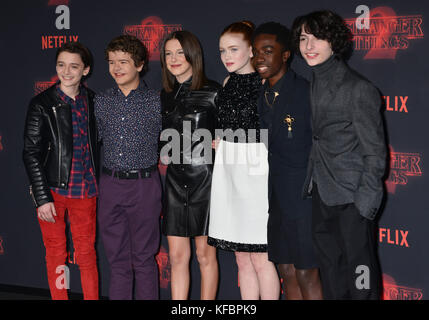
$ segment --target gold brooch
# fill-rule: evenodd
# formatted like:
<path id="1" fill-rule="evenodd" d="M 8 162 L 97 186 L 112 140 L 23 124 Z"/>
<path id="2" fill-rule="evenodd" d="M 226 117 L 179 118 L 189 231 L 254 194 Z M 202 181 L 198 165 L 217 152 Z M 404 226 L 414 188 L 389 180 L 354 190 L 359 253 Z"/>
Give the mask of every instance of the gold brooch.
<path id="1" fill-rule="evenodd" d="M 288 127 L 288 138 L 292 138 L 292 123 L 296 120 L 288 114 L 284 120 L 285 124 L 286 123 Z"/>

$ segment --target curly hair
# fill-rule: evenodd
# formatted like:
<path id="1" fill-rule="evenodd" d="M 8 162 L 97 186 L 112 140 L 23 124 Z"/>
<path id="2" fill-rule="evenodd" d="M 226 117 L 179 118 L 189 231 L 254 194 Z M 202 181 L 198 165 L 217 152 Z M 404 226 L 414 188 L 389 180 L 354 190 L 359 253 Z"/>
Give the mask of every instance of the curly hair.
<path id="1" fill-rule="evenodd" d="M 130 54 L 133 60 L 136 67 L 140 67 L 143 63 L 143 69 L 142 71 L 146 70 L 147 66 L 148 58 L 148 52 L 145 46 L 137 37 L 130 35 L 121 35 L 112 39 L 105 50 L 105 59 L 108 60 L 109 58 L 109 52 L 118 51 L 122 51 Z"/>
<path id="2" fill-rule="evenodd" d="M 297 17 L 294 21 L 292 29 L 292 44 L 296 53 L 300 55 L 299 45 L 302 27 L 306 33 L 314 35 L 317 39 L 325 40 L 329 42 L 334 53 L 343 57 L 347 56 L 350 52 L 352 48 L 352 40 L 353 36 L 351 30 L 347 27 L 343 18 L 334 12 L 327 10 L 316 11 L 303 16 Z"/>

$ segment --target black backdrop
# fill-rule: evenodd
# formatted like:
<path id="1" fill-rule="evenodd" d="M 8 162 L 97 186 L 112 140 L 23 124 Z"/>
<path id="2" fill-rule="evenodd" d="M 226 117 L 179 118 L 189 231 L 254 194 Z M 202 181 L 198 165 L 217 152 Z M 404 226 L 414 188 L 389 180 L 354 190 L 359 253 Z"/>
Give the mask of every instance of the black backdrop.
<path id="1" fill-rule="evenodd" d="M 47 288 L 43 245 L 35 212 L 28 191 L 28 184 L 21 158 L 23 127 L 27 105 L 32 96 L 55 81 L 55 51 L 60 42 L 78 39 L 92 50 L 95 60 L 93 73 L 87 84 L 97 92 L 113 85 L 104 57 L 104 48 L 112 37 L 125 33 L 137 35 L 153 52 L 145 80 L 150 87 L 161 89 L 160 63 L 157 57 L 157 47 L 165 32 L 177 29 L 186 29 L 196 34 L 204 47 L 206 73 L 210 78 L 221 82 L 227 74 L 218 55 L 218 35 L 226 25 L 237 20 L 246 19 L 258 24 L 268 21 L 277 21 L 289 26 L 297 15 L 324 8 L 334 10 L 346 18 L 355 33 L 356 45 L 350 64 L 375 84 L 386 98 L 384 113 L 391 152 L 391 169 L 386 181 L 387 200 L 379 222 L 379 253 L 384 279 L 385 299 L 425 299 L 429 284 L 429 277 L 425 276 L 429 266 L 427 232 L 429 207 L 427 201 L 429 181 L 424 175 L 429 132 L 427 103 L 429 84 L 428 41 L 424 39 L 429 3 L 420 0 L 396 1 L 379 0 L 355 1 L 328 0 L 322 1 L 241 0 L 193 1 L 113 0 L 97 1 L 69 0 L 34 0 L 30 1 L 2 1 L 0 5 L 1 55 L 0 172 L 0 284 Z M 218 299 L 240 299 L 237 270 L 232 252 L 218 252 L 221 276 Z M 167 241 L 163 236 L 158 260 L 160 267 L 161 299 L 170 299 L 168 252 Z M 107 296 L 109 270 L 104 255 L 102 243 L 97 241 L 102 294 Z M 356 29 L 355 19 L 361 15 L 355 9 L 362 4 L 371 9 L 370 29 Z M 191 299 L 199 299 L 199 273 L 195 257 L 191 263 L 192 274 Z M 71 290 L 81 292 L 78 269 L 71 256 Z M 297 57 L 291 66 L 307 79 L 311 76 L 308 67 Z M 65 18 L 68 10 L 70 19 Z"/>

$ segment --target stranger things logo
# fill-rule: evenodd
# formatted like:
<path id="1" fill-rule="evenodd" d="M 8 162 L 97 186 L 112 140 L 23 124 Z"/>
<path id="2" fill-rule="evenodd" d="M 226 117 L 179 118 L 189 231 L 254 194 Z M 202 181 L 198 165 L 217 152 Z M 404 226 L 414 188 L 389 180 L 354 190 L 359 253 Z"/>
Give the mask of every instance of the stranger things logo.
<path id="1" fill-rule="evenodd" d="M 421 177 L 423 173 L 422 174 L 421 166 L 422 156 L 418 153 L 411 153 L 395 152 L 391 146 L 390 149 L 390 170 L 389 177 L 386 181 L 386 185 L 388 193 L 395 194 L 397 185 L 407 185 L 410 177 Z"/>
<path id="2" fill-rule="evenodd" d="M 164 24 L 162 20 L 158 17 L 154 16 L 151 16 L 146 18 L 142 21 L 140 25 L 129 25 L 124 27 L 123 33 L 128 35 L 132 35 L 136 37 L 141 40 L 146 47 L 149 53 L 149 61 L 159 61 L 160 57 L 160 51 L 162 44 L 163 39 L 170 33 L 175 31 L 182 30 L 182 25 L 178 24 Z"/>
<path id="3" fill-rule="evenodd" d="M 389 275 L 383 273 L 383 300 L 423 300 L 423 289 L 413 288 L 397 285 L 395 279 Z"/>
<path id="4" fill-rule="evenodd" d="M 370 10 L 369 28 L 358 28 L 356 22 L 357 18 L 346 19 L 346 23 L 353 34 L 354 50 L 359 51 L 368 51 L 363 59 L 395 59 L 398 50 L 405 50 L 409 48 L 411 41 L 424 38 L 423 23 L 423 15 L 411 15 L 401 16 L 397 15 L 393 9 L 389 7 L 378 7 Z"/>
<path id="5" fill-rule="evenodd" d="M 47 89 L 53 85 L 59 80 L 57 75 L 53 75 L 49 81 L 36 81 L 34 87 L 34 95 L 36 95 L 42 92 Z"/>
<path id="6" fill-rule="evenodd" d="M 160 286 L 160 287 L 164 289 L 168 288 L 168 285 L 171 280 L 171 266 L 170 264 L 167 250 L 162 246 L 161 247 L 159 252 L 156 256 L 156 260 L 158 265 L 159 270 Z"/>

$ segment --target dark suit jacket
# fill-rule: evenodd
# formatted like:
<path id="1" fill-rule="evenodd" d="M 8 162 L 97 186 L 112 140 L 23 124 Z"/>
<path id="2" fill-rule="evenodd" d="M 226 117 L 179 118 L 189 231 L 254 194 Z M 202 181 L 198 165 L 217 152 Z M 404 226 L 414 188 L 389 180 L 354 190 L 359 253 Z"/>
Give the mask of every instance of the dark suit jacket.
<path id="1" fill-rule="evenodd" d="M 268 108 L 264 102 L 264 92 L 267 88 L 268 82 L 263 86 L 258 103 L 258 109 L 261 129 L 267 129 L 271 121 L 272 129 L 268 135 L 269 187 L 269 214 L 277 214 L 286 219 L 298 219 L 306 215 L 311 215 L 311 202 L 302 198 L 302 188 L 305 180 L 308 161 L 312 143 L 310 98 L 308 81 L 297 75 L 293 70 L 289 69 L 285 75 L 276 103 L 272 107 L 274 113 L 272 117 L 267 117 Z M 288 137 L 288 126 L 284 120 L 288 115 L 294 119 L 292 126 L 292 137 Z"/>
<path id="2" fill-rule="evenodd" d="M 379 92 L 370 82 L 347 66 L 343 61 L 339 60 L 332 69 L 332 73 L 326 90 L 319 96 L 311 95 L 313 134 L 313 144 L 304 191 L 305 196 L 311 189 L 311 178 L 316 177 L 318 189 L 323 202 L 330 206 L 354 203 L 362 216 L 370 219 L 374 219 L 382 200 L 383 194 L 383 187 L 382 178 L 385 172 L 386 160 L 386 149 L 383 126 L 380 110 L 381 104 L 381 98 Z"/>

